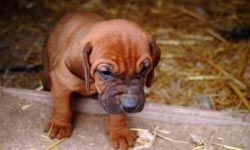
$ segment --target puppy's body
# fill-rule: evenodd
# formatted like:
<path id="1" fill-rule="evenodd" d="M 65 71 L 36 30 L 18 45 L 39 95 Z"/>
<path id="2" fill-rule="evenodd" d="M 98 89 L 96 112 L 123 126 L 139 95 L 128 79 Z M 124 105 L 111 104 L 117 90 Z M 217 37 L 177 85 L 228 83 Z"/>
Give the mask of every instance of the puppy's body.
<path id="1" fill-rule="evenodd" d="M 109 112 L 114 114 L 109 116 L 108 122 L 109 138 L 113 147 L 118 148 L 126 148 L 134 143 L 134 135 L 127 126 L 125 112 L 138 112 L 142 110 L 145 100 L 145 95 L 143 89 L 144 85 L 151 86 L 154 75 L 154 68 L 158 63 L 160 56 L 160 50 L 153 40 L 146 35 L 136 24 L 122 19 L 109 20 L 105 20 L 99 16 L 90 13 L 74 12 L 63 17 L 53 28 L 44 48 L 44 86 L 47 91 L 51 89 L 52 97 L 54 104 L 52 118 L 48 125 L 46 130 L 51 129 L 50 137 L 56 137 L 60 138 L 71 135 L 72 129 L 71 121 L 73 113 L 70 104 L 70 97 L 73 92 L 77 92 L 83 95 L 98 93 L 99 99 L 103 105 L 104 109 Z"/>

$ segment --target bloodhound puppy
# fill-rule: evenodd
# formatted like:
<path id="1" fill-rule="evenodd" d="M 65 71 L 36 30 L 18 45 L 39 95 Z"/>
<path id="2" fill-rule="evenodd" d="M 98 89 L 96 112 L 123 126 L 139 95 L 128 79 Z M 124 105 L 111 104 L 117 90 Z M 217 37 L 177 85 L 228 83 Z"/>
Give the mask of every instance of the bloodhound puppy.
<path id="1" fill-rule="evenodd" d="M 150 87 L 153 81 L 154 75 L 154 69 L 158 63 L 160 58 L 160 50 L 152 38 L 146 35 L 138 25 L 130 21 L 121 19 L 105 20 L 96 14 L 80 12 L 73 12 L 62 17 L 52 29 L 51 33 L 45 43 L 44 50 L 44 89 L 51 90 L 52 98 L 54 104 L 52 117 L 45 130 L 51 128 L 50 137 L 57 138 L 70 137 L 72 130 L 72 120 L 73 112 L 70 103 L 70 97 L 73 92 L 77 92 L 83 95 L 90 95 L 98 92 L 98 98 L 104 109 L 109 113 L 108 124 L 109 141 L 114 148 L 120 148 L 125 149 L 133 145 L 135 138 L 134 133 L 128 129 L 126 118 L 126 113 L 140 112 L 144 108 L 145 99 L 144 86 Z"/>

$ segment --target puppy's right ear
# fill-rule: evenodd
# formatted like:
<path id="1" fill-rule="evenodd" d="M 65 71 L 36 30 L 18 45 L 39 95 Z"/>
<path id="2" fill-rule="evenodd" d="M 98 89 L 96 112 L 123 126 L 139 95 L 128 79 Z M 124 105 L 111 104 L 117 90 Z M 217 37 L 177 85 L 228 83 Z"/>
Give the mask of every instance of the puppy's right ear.
<path id="1" fill-rule="evenodd" d="M 156 43 L 151 37 L 149 40 L 149 42 L 150 54 L 152 58 L 153 62 L 153 67 L 152 69 L 148 74 L 146 78 L 146 86 L 149 87 L 152 85 L 154 78 L 154 70 L 157 65 L 159 62 L 161 56 L 161 52 L 159 47 Z"/>
<path id="2" fill-rule="evenodd" d="M 79 51 L 70 53 L 69 54 L 66 58 L 65 63 L 66 66 L 70 72 L 81 79 L 85 81 L 85 86 L 87 94 L 90 92 L 90 69 L 89 56 L 91 53 L 92 49 L 92 45 L 88 42 L 79 53 Z"/>

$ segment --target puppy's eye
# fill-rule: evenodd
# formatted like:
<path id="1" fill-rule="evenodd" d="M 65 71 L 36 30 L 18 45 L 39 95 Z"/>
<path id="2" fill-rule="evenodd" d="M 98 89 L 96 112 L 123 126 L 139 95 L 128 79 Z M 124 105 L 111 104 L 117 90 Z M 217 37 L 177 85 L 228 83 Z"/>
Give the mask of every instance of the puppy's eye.
<path id="1" fill-rule="evenodd" d="M 139 73 L 140 76 L 144 76 L 147 72 L 149 68 L 150 65 L 148 61 L 144 61 L 143 65 Z"/>
<path id="2" fill-rule="evenodd" d="M 105 80 L 111 80 L 112 78 L 112 72 L 107 68 L 102 69 L 98 70 L 100 76 Z"/>

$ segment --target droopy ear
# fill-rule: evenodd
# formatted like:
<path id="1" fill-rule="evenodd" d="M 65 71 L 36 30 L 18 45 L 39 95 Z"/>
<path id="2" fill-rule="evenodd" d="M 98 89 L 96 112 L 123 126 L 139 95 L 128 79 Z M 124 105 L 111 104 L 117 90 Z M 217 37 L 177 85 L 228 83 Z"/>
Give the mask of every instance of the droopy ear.
<path id="1" fill-rule="evenodd" d="M 87 94 L 90 92 L 90 71 L 89 56 L 91 52 L 92 48 L 92 45 L 89 43 L 87 43 L 79 54 L 79 51 L 74 53 L 75 52 L 69 53 L 70 54 L 66 57 L 65 64 L 67 68 L 68 68 L 71 73 L 80 78 L 84 80 L 85 80 L 85 86 Z"/>
<path id="2" fill-rule="evenodd" d="M 154 78 L 154 69 L 157 65 L 160 59 L 161 53 L 160 49 L 153 39 L 150 39 L 149 42 L 150 53 L 153 61 L 153 67 L 152 69 L 148 74 L 146 78 L 146 86 L 149 87 L 152 85 Z"/>

